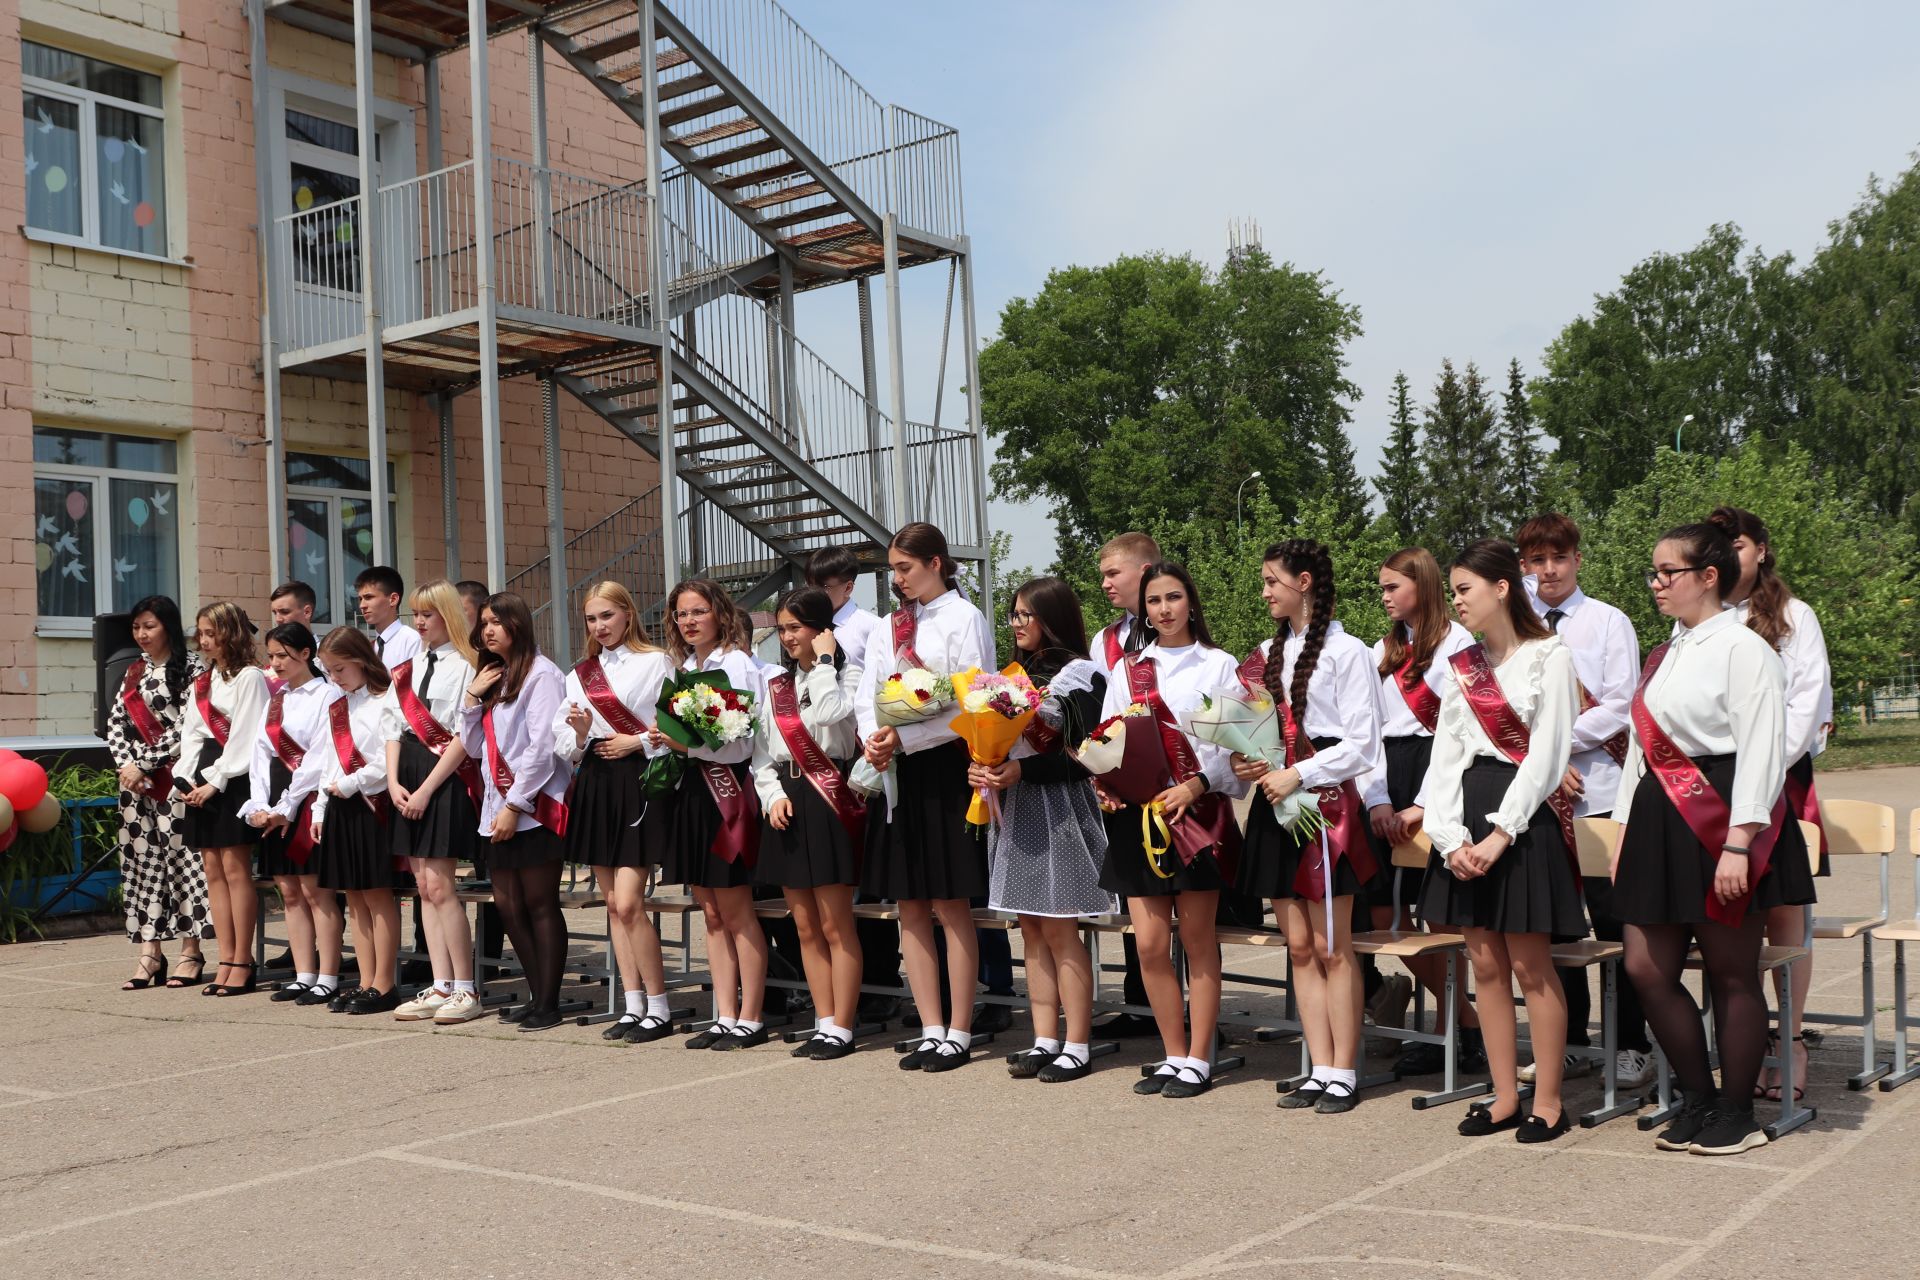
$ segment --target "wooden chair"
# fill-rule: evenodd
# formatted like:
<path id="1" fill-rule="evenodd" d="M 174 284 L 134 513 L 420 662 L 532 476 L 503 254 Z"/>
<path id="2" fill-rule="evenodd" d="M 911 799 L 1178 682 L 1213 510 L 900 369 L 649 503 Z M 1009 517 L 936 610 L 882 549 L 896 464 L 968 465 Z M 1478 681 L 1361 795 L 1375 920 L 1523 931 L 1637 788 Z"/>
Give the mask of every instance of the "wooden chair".
<path id="1" fill-rule="evenodd" d="M 1874 930 L 1886 924 L 1890 913 L 1890 859 L 1896 844 L 1896 811 L 1890 806 L 1872 802 L 1841 799 L 1822 801 L 1821 812 L 1827 834 L 1830 857 L 1873 857 L 1879 860 L 1879 907 L 1876 915 L 1843 917 L 1813 916 L 1810 940 L 1859 940 L 1861 947 L 1861 1001 L 1857 1012 L 1837 1014 L 1806 1012 L 1800 1021 L 1861 1028 L 1862 1070 L 1848 1079 L 1850 1090 L 1861 1090 L 1887 1073 L 1889 1068 L 1876 1062 Z M 1809 856 L 1817 859 L 1818 833 L 1810 823 L 1801 823 L 1808 836 Z"/>
<path id="2" fill-rule="evenodd" d="M 1915 1062 L 1910 1055 L 1908 1034 L 1920 1021 L 1909 1013 L 1905 946 L 1909 943 L 1920 943 L 1920 807 L 1909 816 L 1908 847 L 1914 861 L 1914 916 L 1882 925 L 1871 930 L 1873 938 L 1894 944 L 1894 1019 L 1892 1057 L 1889 1063 L 1881 1067 L 1878 1088 L 1884 1092 L 1890 1091 L 1920 1076 L 1920 1062 Z"/>

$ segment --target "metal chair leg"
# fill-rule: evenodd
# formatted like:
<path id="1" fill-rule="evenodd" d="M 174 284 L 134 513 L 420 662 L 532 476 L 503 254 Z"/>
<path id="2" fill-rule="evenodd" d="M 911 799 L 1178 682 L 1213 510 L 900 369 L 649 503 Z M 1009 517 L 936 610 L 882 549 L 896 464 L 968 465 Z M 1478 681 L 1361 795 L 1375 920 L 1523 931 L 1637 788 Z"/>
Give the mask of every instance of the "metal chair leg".
<path id="1" fill-rule="evenodd" d="M 1877 1044 L 1875 1026 L 1876 983 L 1872 935 L 1862 934 L 1863 955 L 1862 966 L 1862 981 L 1863 987 L 1861 1013 L 1862 1041 L 1862 1071 L 1848 1079 L 1848 1089 L 1858 1091 L 1889 1074 L 1890 1066 L 1877 1062 Z"/>

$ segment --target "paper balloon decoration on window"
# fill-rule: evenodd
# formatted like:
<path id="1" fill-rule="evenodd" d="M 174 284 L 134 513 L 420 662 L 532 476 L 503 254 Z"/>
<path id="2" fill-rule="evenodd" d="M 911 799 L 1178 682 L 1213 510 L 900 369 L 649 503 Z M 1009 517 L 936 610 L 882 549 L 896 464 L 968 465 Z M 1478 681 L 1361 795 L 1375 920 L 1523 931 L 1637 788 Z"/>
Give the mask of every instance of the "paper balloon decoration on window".
<path id="1" fill-rule="evenodd" d="M 58 193 L 64 191 L 68 184 L 68 176 L 65 170 L 57 165 L 48 168 L 43 180 L 47 190 L 51 193 Z"/>
<path id="2" fill-rule="evenodd" d="M 156 217 L 156 211 L 153 205 L 143 201 L 136 205 L 133 214 L 133 221 L 137 227 L 146 228 L 152 225 Z"/>
<path id="3" fill-rule="evenodd" d="M 76 488 L 69 492 L 65 501 L 65 509 L 72 520 L 78 521 L 86 517 L 89 507 L 85 489 Z"/>
<path id="4" fill-rule="evenodd" d="M 355 545 L 363 557 L 370 556 L 372 552 L 373 542 L 370 530 L 362 529 L 355 534 Z"/>
<path id="5" fill-rule="evenodd" d="M 296 208 L 303 211 L 311 207 L 314 202 L 314 195 L 311 187 L 303 184 L 293 192 L 293 201 Z"/>
<path id="6" fill-rule="evenodd" d="M 36 567 L 38 572 L 45 573 L 51 568 L 53 557 L 53 552 L 51 547 L 44 543 L 36 543 L 35 548 Z"/>
<path id="7" fill-rule="evenodd" d="M 102 143 L 102 153 L 105 159 L 112 163 L 117 163 L 124 157 L 125 145 L 119 138 L 107 138 Z"/>
<path id="8" fill-rule="evenodd" d="M 295 522 L 290 525 L 289 538 L 290 544 L 293 550 L 298 551 L 304 549 L 307 539 L 307 528 L 302 524 Z"/>
<path id="9" fill-rule="evenodd" d="M 148 521 L 150 512 L 148 504 L 143 498 L 135 497 L 129 501 L 127 510 L 129 519 L 136 529 L 143 528 Z"/>

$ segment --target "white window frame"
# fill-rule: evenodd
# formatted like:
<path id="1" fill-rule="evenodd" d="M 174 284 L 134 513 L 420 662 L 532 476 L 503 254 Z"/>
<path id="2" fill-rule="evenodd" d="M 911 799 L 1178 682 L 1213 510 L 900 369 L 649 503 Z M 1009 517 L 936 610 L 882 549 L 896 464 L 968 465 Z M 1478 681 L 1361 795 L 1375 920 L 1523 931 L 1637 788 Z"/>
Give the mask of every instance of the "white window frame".
<path id="1" fill-rule="evenodd" d="M 94 542 L 96 561 L 104 555 L 107 571 L 103 573 L 99 563 L 87 565 L 93 576 L 95 614 L 113 612 L 113 591 L 110 504 L 106 499 L 113 480 L 172 483 L 177 504 L 183 500 L 185 485 L 179 472 L 180 442 L 169 437 L 148 437 L 134 433 L 97 430 L 90 428 L 69 428 L 103 436 L 157 440 L 175 445 L 175 472 L 167 473 L 112 467 L 34 461 L 33 477 L 89 480 L 94 486 L 89 515 L 94 525 Z M 39 615 L 36 572 L 36 635 L 91 637 L 93 616 Z M 182 534 L 175 533 L 175 580 L 184 584 Z M 188 522 L 177 506 L 174 518 L 183 533 Z M 34 424 L 53 430 L 69 430 L 48 424 Z"/>
<path id="2" fill-rule="evenodd" d="M 290 523 L 292 504 L 296 502 L 325 502 L 327 512 L 328 582 L 325 595 L 337 613 L 346 615 L 326 622 L 316 621 L 313 629 L 317 635 L 323 635 L 337 625 L 358 624 L 357 602 L 353 598 L 351 580 L 345 578 L 345 544 L 340 505 L 342 501 L 361 502 L 370 510 L 373 499 L 372 491 L 288 483 L 286 487 L 287 510 L 280 517 Z M 397 538 L 400 516 L 398 493 L 389 492 L 390 533 Z M 350 458 L 367 461 L 362 455 L 324 452 L 311 449 L 290 449 L 288 453 L 316 457 Z M 289 563 L 287 567 L 289 578 L 305 580 L 304 566 Z M 390 459 L 387 465 L 395 472 L 394 479 L 399 480 L 397 462 Z M 287 553 L 291 561 L 294 554 L 290 541 Z"/>
<path id="3" fill-rule="evenodd" d="M 81 109 L 79 113 L 82 232 L 79 236 L 40 227 L 22 226 L 31 238 L 104 252 L 171 262 L 171 257 L 106 244 L 99 238 L 97 108 L 102 105 L 159 120 L 163 129 L 162 152 L 159 161 L 166 189 L 162 211 L 166 218 L 166 237 L 169 250 L 175 236 L 174 195 L 165 149 L 169 144 L 165 78 L 147 68 L 86 54 L 42 41 L 33 41 L 48 48 L 105 63 L 136 74 L 147 75 L 161 81 L 162 106 L 158 108 L 85 89 L 63 85 L 22 74 L 21 92 L 77 104 Z"/>
<path id="4" fill-rule="evenodd" d="M 351 108 L 344 109 L 333 104 L 303 100 L 297 95 L 290 101 L 283 99 L 276 117 L 280 133 L 280 142 L 275 179 L 276 187 L 284 187 L 287 193 L 286 212 L 293 211 L 291 166 L 296 163 L 359 182 L 359 159 L 357 155 L 294 139 L 287 135 L 287 113 L 296 111 L 338 124 L 354 127 L 354 114 Z M 294 280 L 293 288 L 320 296 L 358 303 L 361 294 L 332 289 L 322 284 Z M 387 149 L 382 137 L 395 126 L 383 122 L 376 129 L 375 157 L 373 167 L 375 190 L 383 184 L 384 174 L 380 162 Z M 368 216 L 363 201 L 362 216 Z"/>

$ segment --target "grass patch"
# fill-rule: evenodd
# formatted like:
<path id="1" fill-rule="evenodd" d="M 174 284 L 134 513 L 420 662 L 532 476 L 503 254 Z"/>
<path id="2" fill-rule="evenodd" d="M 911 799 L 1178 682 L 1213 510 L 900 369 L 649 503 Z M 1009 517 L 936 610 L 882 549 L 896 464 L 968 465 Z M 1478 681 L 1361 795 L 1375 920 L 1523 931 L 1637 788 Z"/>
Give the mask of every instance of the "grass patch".
<path id="1" fill-rule="evenodd" d="M 1821 772 L 1861 768 L 1920 765 L 1920 718 L 1910 719 L 1882 720 L 1871 725 L 1838 724 L 1826 750 L 1816 758 L 1816 769 Z"/>

